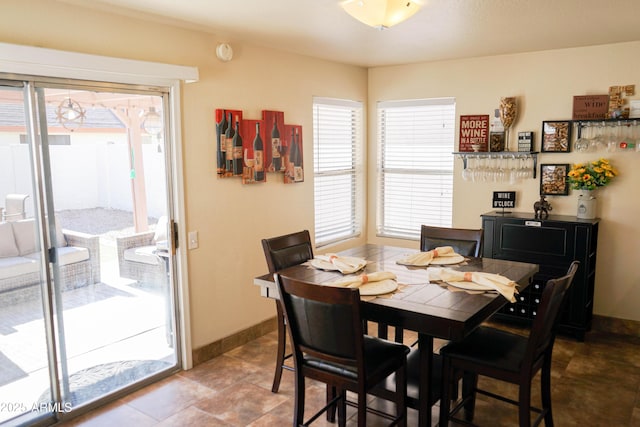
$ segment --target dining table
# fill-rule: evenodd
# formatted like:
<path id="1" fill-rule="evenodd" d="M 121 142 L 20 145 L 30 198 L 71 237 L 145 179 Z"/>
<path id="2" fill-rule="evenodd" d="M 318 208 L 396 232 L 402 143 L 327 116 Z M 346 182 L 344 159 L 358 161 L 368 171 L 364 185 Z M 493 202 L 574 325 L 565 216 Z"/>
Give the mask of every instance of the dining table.
<path id="1" fill-rule="evenodd" d="M 431 391 L 429 386 L 433 358 L 434 338 L 455 341 L 465 337 L 509 301 L 497 292 L 477 292 L 455 289 L 430 278 L 430 267 L 400 265 L 397 261 L 419 251 L 395 246 L 371 244 L 366 244 L 339 252 L 336 256 L 360 258 L 366 260 L 365 268 L 351 275 L 369 274 L 377 272 L 389 272 L 395 274 L 398 288 L 389 294 L 362 296 L 362 313 L 367 320 L 416 332 L 418 336 L 418 347 L 420 351 L 420 371 L 417 408 L 420 426 L 431 426 Z M 450 268 L 464 272 L 480 272 L 497 274 L 515 281 L 518 289 L 522 290 L 528 286 L 539 267 L 535 264 L 487 258 L 464 257 L 463 261 L 456 264 L 437 266 Z M 333 282 L 345 276 L 338 271 L 315 268 L 307 262 L 278 271 L 281 275 L 320 285 Z M 274 299 L 280 298 L 273 274 L 264 274 L 254 279 L 254 284 L 260 287 L 261 296 Z"/>

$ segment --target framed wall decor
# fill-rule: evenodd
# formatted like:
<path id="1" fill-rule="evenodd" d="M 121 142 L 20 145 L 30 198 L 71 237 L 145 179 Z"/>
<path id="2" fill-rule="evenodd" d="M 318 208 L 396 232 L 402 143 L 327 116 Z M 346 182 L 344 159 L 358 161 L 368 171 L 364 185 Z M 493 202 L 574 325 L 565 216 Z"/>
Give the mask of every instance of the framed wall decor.
<path id="1" fill-rule="evenodd" d="M 542 130 L 541 152 L 569 152 L 570 148 L 571 130 L 572 126 L 570 121 L 543 121 Z"/>
<path id="2" fill-rule="evenodd" d="M 567 182 L 567 175 L 570 168 L 570 164 L 541 164 L 540 179 L 540 195 L 568 195 L 569 186 Z"/>

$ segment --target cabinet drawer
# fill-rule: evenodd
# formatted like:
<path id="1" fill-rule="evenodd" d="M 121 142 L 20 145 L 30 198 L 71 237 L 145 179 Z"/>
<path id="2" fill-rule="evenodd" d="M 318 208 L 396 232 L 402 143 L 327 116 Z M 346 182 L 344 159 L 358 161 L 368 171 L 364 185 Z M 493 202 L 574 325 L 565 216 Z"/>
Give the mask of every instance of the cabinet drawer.
<path id="1" fill-rule="evenodd" d="M 497 258 L 546 264 L 569 264 L 575 257 L 573 241 L 575 237 L 574 228 L 552 224 L 546 224 L 542 226 L 529 226 L 521 222 L 513 222 L 505 221 L 499 225 L 497 238 L 493 249 L 493 257 Z"/>

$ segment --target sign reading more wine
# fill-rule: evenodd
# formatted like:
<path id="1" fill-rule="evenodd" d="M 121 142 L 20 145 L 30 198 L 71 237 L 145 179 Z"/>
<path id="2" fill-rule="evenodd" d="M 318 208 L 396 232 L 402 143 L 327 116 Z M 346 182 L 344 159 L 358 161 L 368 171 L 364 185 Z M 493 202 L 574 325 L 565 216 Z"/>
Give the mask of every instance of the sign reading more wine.
<path id="1" fill-rule="evenodd" d="M 489 115 L 460 115 L 460 137 L 459 152 L 478 151 L 488 151 L 489 135 Z"/>

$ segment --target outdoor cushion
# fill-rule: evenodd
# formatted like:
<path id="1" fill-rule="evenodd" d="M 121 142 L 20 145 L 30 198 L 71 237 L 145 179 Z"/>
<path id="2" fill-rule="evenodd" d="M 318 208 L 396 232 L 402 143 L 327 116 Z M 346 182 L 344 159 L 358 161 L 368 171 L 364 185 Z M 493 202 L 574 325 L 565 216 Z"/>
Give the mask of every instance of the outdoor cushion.
<path id="1" fill-rule="evenodd" d="M 158 220 L 155 227 L 155 231 L 153 240 L 154 242 L 165 241 L 167 240 L 167 234 L 168 220 L 167 216 L 162 215 Z"/>
<path id="2" fill-rule="evenodd" d="M 58 263 L 61 267 L 62 266 L 75 263 L 87 260 L 90 258 L 89 249 L 82 247 L 66 246 L 68 247 L 59 248 L 57 249 Z M 25 257 L 30 259 L 39 260 L 40 258 L 40 252 L 36 252 L 28 255 Z"/>
<path id="3" fill-rule="evenodd" d="M 19 256 L 19 251 L 14 238 L 13 229 L 10 222 L 2 222 L 0 225 L 0 258 Z"/>
<path id="4" fill-rule="evenodd" d="M 59 247 L 57 250 L 58 258 L 59 258 L 58 262 L 60 266 L 71 264 L 87 260 L 91 259 L 90 258 L 89 250 L 83 247 L 67 246 L 65 247 Z"/>
<path id="5" fill-rule="evenodd" d="M 24 256 L 36 252 L 36 244 L 35 221 L 32 217 L 31 219 L 20 220 L 11 222 L 16 243 L 19 251 L 19 255 Z"/>
<path id="6" fill-rule="evenodd" d="M 39 265 L 37 261 L 31 258 L 14 256 L 15 257 L 0 258 L 0 279 L 6 279 L 40 271 L 39 270 Z"/>
<path id="7" fill-rule="evenodd" d="M 159 256 L 155 254 L 157 249 L 155 245 L 151 245 L 147 246 L 144 246 L 126 249 L 124 252 L 124 258 L 125 260 L 143 263 L 151 265 L 159 265 L 161 261 Z"/>

